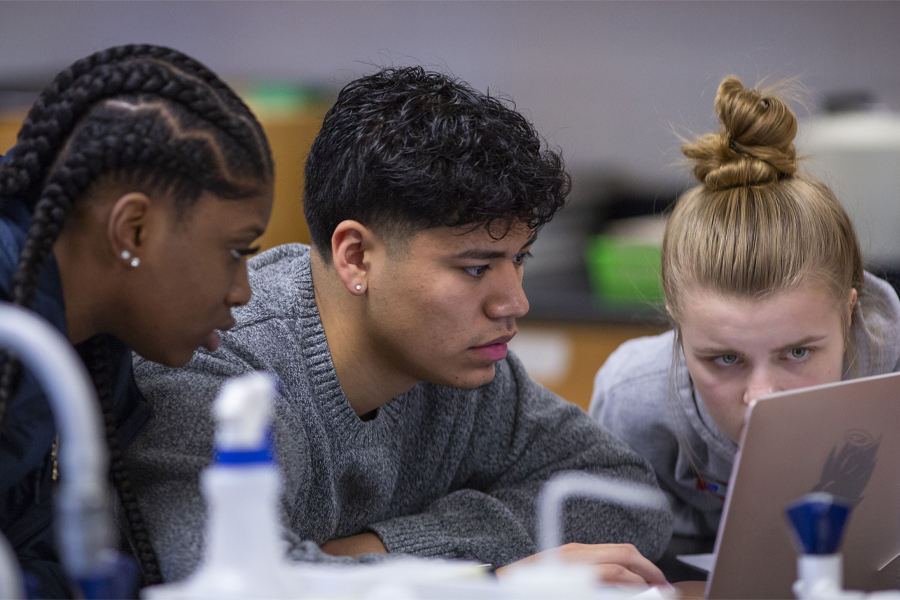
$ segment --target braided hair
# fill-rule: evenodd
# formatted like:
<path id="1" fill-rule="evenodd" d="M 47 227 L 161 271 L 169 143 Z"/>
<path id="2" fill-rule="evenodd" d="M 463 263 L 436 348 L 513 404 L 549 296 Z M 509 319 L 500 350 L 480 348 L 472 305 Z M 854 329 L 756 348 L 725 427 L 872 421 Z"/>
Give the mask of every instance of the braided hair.
<path id="1" fill-rule="evenodd" d="M 32 213 L 32 219 L 10 288 L 13 303 L 30 308 L 41 271 L 74 206 L 90 194 L 92 185 L 105 178 L 115 178 L 151 192 L 167 192 L 179 209 L 188 210 L 206 190 L 224 199 L 244 199 L 258 194 L 273 178 L 273 161 L 263 130 L 251 111 L 229 87 L 202 64 L 176 50 L 152 45 L 125 45 L 104 50 L 77 61 L 57 75 L 36 100 L 20 130 L 16 144 L 0 167 L 0 202 L 22 201 Z M 162 582 L 160 570 L 126 472 L 116 437 L 108 351 L 102 335 L 91 339 L 88 369 L 97 389 L 104 416 L 111 457 L 111 476 L 125 512 L 145 585 Z M 0 431 L 21 370 L 21 364 L 8 354 L 0 366 Z"/>

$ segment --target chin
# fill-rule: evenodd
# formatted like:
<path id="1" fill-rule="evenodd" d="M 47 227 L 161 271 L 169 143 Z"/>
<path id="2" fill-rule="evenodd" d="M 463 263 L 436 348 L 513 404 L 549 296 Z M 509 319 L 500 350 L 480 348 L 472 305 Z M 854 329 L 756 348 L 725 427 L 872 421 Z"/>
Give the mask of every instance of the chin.
<path id="1" fill-rule="evenodd" d="M 179 368 L 183 367 L 189 363 L 193 356 L 193 352 L 190 355 L 178 357 L 174 357 L 165 361 L 161 361 L 163 365 L 173 368 Z"/>
<path id="2" fill-rule="evenodd" d="M 179 368 L 184 366 L 193 358 L 194 350 L 179 352 L 157 353 L 149 352 L 145 353 L 137 350 L 134 351 L 143 358 L 149 361 L 161 364 L 167 367 L 174 368 Z"/>
<path id="3" fill-rule="evenodd" d="M 493 381 L 496 372 L 494 364 L 492 362 L 489 366 L 481 369 L 471 370 L 454 379 L 449 382 L 443 384 L 453 387 L 464 389 L 475 389 L 483 386 Z"/>

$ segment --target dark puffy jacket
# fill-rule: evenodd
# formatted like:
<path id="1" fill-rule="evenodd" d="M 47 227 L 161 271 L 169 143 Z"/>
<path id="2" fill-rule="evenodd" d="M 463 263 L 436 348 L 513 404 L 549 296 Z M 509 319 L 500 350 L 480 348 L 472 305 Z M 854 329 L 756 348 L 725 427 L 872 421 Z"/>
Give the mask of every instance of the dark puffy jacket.
<path id="1" fill-rule="evenodd" d="M 73 595 L 59 561 L 52 527 L 54 482 L 50 453 L 57 432 L 48 400 L 34 377 L 27 370 L 23 375 L 8 408 L 0 437 L 0 530 L 14 549 L 28 580 L 31 594 L 45 598 L 65 598 Z M 111 336 L 105 336 L 109 344 L 119 442 L 123 447 L 132 439 L 150 416 L 150 410 L 134 383 L 131 365 L 131 352 L 122 342 Z M 30 213 L 22 201 L 4 198 L 0 202 L 0 300 L 9 301 L 10 285 L 30 221 Z M 63 333 L 67 332 L 61 283 L 55 258 L 51 255 L 41 274 L 35 300 L 31 308 Z M 74 346 L 85 361 L 87 342 Z"/>

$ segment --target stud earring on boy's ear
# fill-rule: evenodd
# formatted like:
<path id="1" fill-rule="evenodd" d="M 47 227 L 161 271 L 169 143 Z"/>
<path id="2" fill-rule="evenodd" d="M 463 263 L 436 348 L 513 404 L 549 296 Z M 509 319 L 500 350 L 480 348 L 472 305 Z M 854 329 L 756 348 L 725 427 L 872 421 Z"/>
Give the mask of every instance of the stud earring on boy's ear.
<path id="1" fill-rule="evenodd" d="M 131 259 L 130 264 L 131 267 L 138 267 L 140 263 L 140 259 L 136 256 Z"/>
<path id="2" fill-rule="evenodd" d="M 126 261 L 130 260 L 131 256 L 130 252 L 127 250 L 122 250 L 121 254 L 120 255 L 122 259 Z"/>
<path id="3" fill-rule="evenodd" d="M 358 283 L 355 287 L 356 291 L 360 291 L 362 290 L 362 286 L 359 284 Z"/>

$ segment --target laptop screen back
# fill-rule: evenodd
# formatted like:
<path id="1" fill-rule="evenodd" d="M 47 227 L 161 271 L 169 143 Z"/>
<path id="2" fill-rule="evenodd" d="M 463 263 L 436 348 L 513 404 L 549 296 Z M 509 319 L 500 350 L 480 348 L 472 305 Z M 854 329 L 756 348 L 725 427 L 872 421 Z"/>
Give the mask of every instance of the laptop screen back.
<path id="1" fill-rule="evenodd" d="M 791 584 L 796 580 L 797 553 L 791 541 L 791 532 L 783 510 L 791 502 L 812 491 L 829 492 L 851 501 L 855 506 L 849 518 L 841 548 L 844 564 L 844 585 L 845 589 L 874 590 L 900 587 L 900 517 L 900 372 L 776 394 L 752 402 L 748 412 L 716 542 L 716 562 L 705 591 L 708 598 L 792 598 Z"/>

